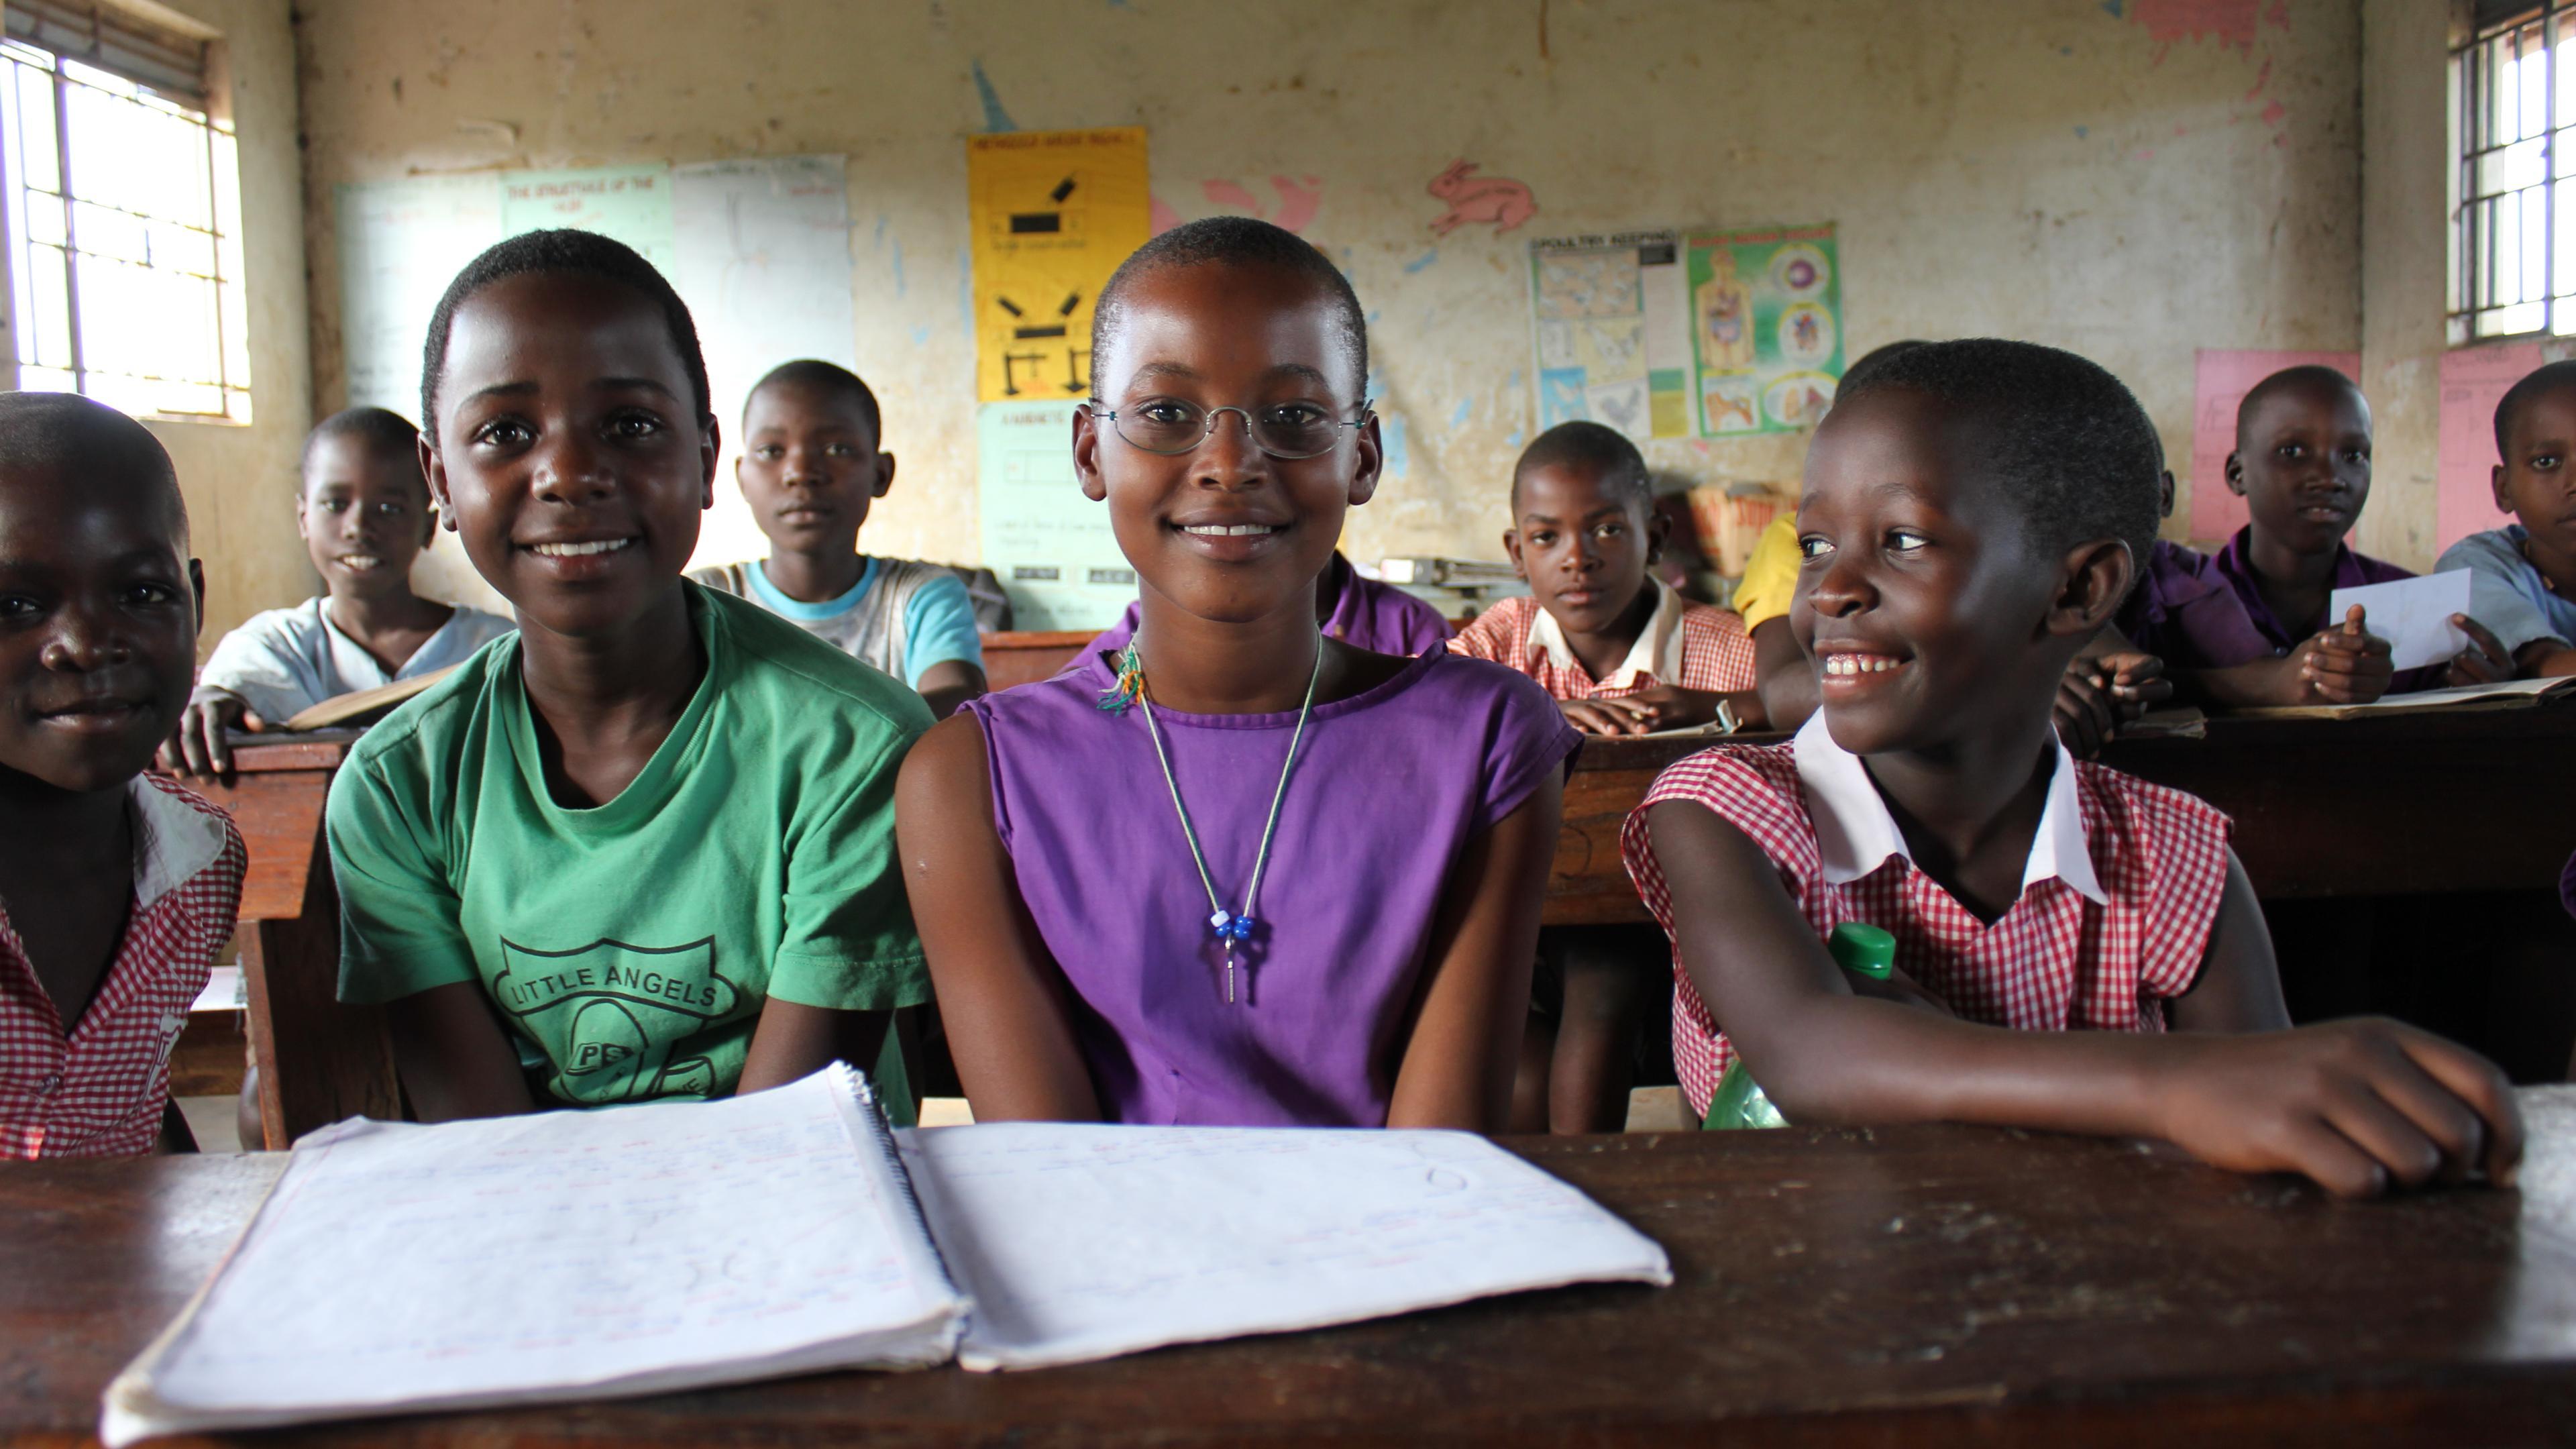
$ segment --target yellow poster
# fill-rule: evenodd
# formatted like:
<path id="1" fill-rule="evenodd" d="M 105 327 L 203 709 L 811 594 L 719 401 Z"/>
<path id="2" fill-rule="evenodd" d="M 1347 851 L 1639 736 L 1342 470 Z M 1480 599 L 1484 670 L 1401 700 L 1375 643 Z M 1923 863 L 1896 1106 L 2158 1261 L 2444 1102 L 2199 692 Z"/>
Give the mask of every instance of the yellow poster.
<path id="1" fill-rule="evenodd" d="M 1132 127 L 1073 131 L 1001 133 L 970 137 L 968 161 L 972 278 L 980 403 L 1082 400 L 1090 395 L 1090 333 L 1096 294 L 1122 261 L 1150 236 L 1150 204 L 1145 130 Z"/>

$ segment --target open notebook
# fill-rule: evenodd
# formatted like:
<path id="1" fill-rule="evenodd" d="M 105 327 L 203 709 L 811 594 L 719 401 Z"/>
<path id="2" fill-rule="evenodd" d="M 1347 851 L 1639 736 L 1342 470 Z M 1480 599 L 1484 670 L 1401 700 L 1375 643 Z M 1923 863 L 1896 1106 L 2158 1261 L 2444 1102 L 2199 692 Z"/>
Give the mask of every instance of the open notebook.
<path id="1" fill-rule="evenodd" d="M 1501 1293 L 1587 1281 L 1671 1282 L 1663 1250 L 1570 1187 L 1477 1136 L 1457 1133 L 992 1124 L 904 1134 L 888 1129 L 863 1078 L 838 1065 L 795 1085 L 739 1098 L 427 1126 L 351 1121 L 309 1135 L 216 1274 L 179 1317 L 106 1391 L 100 1435 L 112 1447 L 161 1433 L 635 1394 L 841 1367 L 923 1368 L 950 1359 L 976 1371 L 1073 1363 L 1169 1344 L 1343 1323 Z"/>

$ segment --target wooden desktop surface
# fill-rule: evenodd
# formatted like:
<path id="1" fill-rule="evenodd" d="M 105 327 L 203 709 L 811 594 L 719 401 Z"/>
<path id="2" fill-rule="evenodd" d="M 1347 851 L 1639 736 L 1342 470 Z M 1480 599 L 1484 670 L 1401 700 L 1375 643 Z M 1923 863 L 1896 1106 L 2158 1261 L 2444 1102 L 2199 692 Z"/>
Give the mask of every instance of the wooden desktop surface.
<path id="1" fill-rule="evenodd" d="M 1506 1140 L 1664 1244 L 1677 1285 L 1567 1288 L 1337 1329 L 1164 1350 L 1091 1365 L 1003 1375 L 840 1373 L 719 1390 L 492 1414 L 435 1416 L 281 1435 L 299 1442 L 544 1446 L 580 1444 L 1237 1445 L 1249 1443 L 1678 1445 L 2029 1443 L 2562 1443 L 2576 1432 L 2576 1088 L 2524 1092 L 2533 1143 L 2519 1190 L 2453 1189 L 2347 1205 L 2290 1180 L 2238 1178 L 2135 1143 L 1944 1127 Z M 275 1155 L 0 1166 L 0 1343 L 0 1444 L 71 1444 L 93 1429 L 101 1386 L 183 1306 L 285 1162 Z"/>
<path id="2" fill-rule="evenodd" d="M 2235 818 L 2233 843 L 2260 897 L 2267 900 L 2553 888 L 2576 845 L 2576 811 L 2568 808 L 2570 770 L 2576 770 L 2576 704 L 2340 720 L 2212 717 L 2205 737 L 2117 740 L 2104 752 L 2103 763 L 2204 798 Z M 1567 786 L 1563 822 L 1544 915 L 1551 925 L 1649 920 L 1620 862 L 1619 829 L 1663 768 L 1718 741 L 1700 739 L 1588 739 Z"/>

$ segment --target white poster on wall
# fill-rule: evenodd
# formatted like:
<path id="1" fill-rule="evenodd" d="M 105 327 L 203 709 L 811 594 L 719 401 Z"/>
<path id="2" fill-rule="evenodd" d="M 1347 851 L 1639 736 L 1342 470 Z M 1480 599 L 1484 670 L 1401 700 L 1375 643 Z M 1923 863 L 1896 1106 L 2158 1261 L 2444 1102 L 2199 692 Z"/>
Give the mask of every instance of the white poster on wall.
<path id="1" fill-rule="evenodd" d="M 1074 473 L 1071 444 L 1072 401 L 981 404 L 978 409 L 977 446 L 981 556 L 1007 586 L 1017 630 L 1098 630 L 1114 622 L 1137 593 L 1136 576 L 1117 546 L 1105 505 L 1085 497 Z"/>
<path id="2" fill-rule="evenodd" d="M 724 446 L 715 507 L 704 523 L 695 563 L 714 564 L 765 556 L 768 548 L 734 482 L 734 461 L 742 455 L 741 412 L 747 391 L 765 372 L 786 361 L 809 357 L 856 369 L 848 200 L 843 159 L 838 156 L 798 156 L 724 161 L 676 167 L 670 185 L 674 248 L 671 276 L 697 322 Z"/>
<path id="3" fill-rule="evenodd" d="M 712 401 L 725 444 L 713 509 L 703 525 L 695 566 L 761 556 L 767 549 L 733 481 L 741 403 L 752 382 L 778 363 L 808 356 L 852 366 L 855 346 L 845 169 L 840 156 L 792 156 L 703 163 L 425 177 L 347 184 L 337 187 L 347 401 L 417 415 L 426 329 L 439 297 L 466 262 L 504 236 L 549 226 L 576 226 L 624 240 L 663 269 L 690 308 L 709 367 Z M 415 584 L 435 597 L 505 609 L 448 539 L 422 561 Z"/>

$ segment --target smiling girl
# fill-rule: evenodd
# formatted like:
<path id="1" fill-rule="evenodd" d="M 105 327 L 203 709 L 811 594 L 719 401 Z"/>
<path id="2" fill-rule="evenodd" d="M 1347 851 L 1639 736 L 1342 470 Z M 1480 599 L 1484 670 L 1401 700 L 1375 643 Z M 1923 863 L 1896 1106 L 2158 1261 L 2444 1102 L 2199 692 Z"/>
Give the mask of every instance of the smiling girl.
<path id="1" fill-rule="evenodd" d="M 718 444 L 703 361 L 687 308 L 650 264 L 620 244 L 586 232 L 524 234 L 491 248 L 456 277 L 433 315 L 426 352 L 421 460 L 432 491 L 478 572 L 517 607 L 520 629 L 390 716 L 358 744 L 332 786 L 328 832 L 343 908 L 342 998 L 385 1003 L 404 1087 L 423 1121 L 731 1093 L 793 1081 L 830 1061 L 878 1059 L 890 1009 L 926 1000 L 927 980 L 892 852 L 892 789 L 900 756 L 930 719 L 920 697 L 784 620 L 681 578 L 711 496 Z M 909 1115 L 899 1063 L 878 1061 L 899 1115 Z"/>
<path id="2" fill-rule="evenodd" d="M 1496 665 L 1433 651 L 1413 659 L 1366 652 L 1322 635 L 1314 601 L 1349 509 L 1372 496 L 1382 463 L 1377 423 L 1366 404 L 1363 315 L 1346 281 L 1312 246 L 1265 222 L 1217 217 L 1166 231 L 1125 262 L 1098 301 L 1092 401 L 1076 411 L 1072 447 L 1084 494 L 1100 502 L 1140 582 L 1139 626 L 1129 648 L 1085 658 L 1053 679 L 984 697 L 932 730 L 905 763 L 897 810 L 905 867 L 958 1068 L 978 1119 L 1500 1128 L 1505 1118 L 1565 768 L 1580 739 L 1536 684 Z"/>
<path id="3" fill-rule="evenodd" d="M 2221 814 L 2198 799 L 2073 759 L 2051 730 L 2061 676 L 2126 595 L 2157 522 L 2159 455 L 2150 423 L 2128 390 L 2092 362 L 2033 344 L 1975 339 L 1913 348 L 1844 391 L 1813 437 L 1797 517 L 1803 559 L 1789 618 L 1822 704 L 1789 745 L 1712 749 L 1666 770 L 1622 831 L 1624 860 L 1676 950 L 1675 1058 L 1693 1109 L 1701 1112 L 1737 1054 L 1777 1107 L 1796 1123 L 1944 1120 L 2172 1140 L 2208 1161 L 2245 1171 L 2301 1171 L 2344 1195 L 2474 1171 L 2508 1182 L 2520 1156 L 2521 1123 L 2506 1079 L 2476 1053 L 2391 1021 L 2349 1020 L 2289 1030 L 2264 921 Z M 1825 942 L 1853 924 L 1893 936 L 1895 973 L 1883 982 L 1839 969 Z"/>

